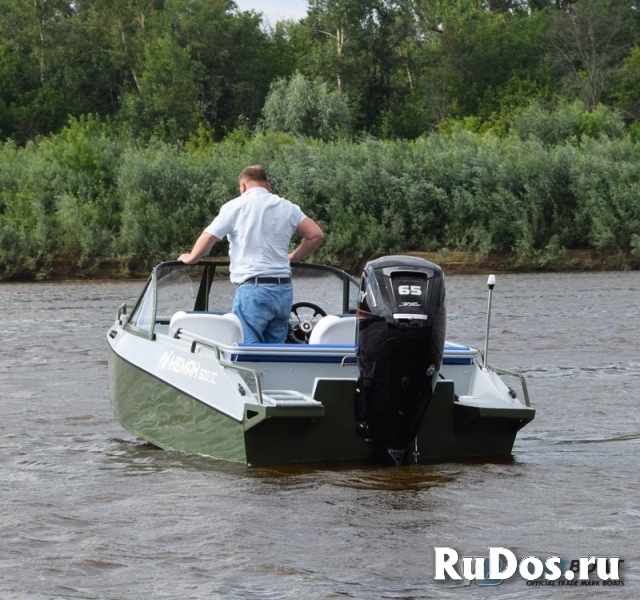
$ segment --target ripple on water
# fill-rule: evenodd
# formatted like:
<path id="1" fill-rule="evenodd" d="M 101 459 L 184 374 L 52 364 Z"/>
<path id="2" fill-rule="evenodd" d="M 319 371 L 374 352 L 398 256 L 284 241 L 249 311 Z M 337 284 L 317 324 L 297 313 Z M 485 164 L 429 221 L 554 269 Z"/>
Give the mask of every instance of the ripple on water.
<path id="1" fill-rule="evenodd" d="M 449 546 L 468 556 L 484 556 L 489 546 L 505 546 L 522 555 L 619 555 L 625 559 L 626 586 L 615 596 L 632 598 L 640 580 L 640 514 L 637 507 L 637 464 L 640 418 L 637 407 L 640 306 L 640 272 L 559 276 L 545 274 L 500 276 L 494 297 L 490 363 L 526 374 L 537 419 L 519 432 L 511 459 L 499 462 L 473 461 L 382 470 L 361 464 L 288 466 L 258 469 L 160 450 L 124 432 L 112 416 L 108 397 L 106 332 L 120 303 L 140 293 L 143 283 L 0 285 L 0 312 L 6 317 L 0 371 L 0 492 L 2 544 L 0 598 L 9 600 L 183 598 L 296 599 L 451 598 L 556 598 L 561 590 L 532 590 L 519 580 L 490 589 L 433 581 L 434 546 Z M 482 348 L 486 321 L 486 277 L 447 277 L 448 338 Z"/>

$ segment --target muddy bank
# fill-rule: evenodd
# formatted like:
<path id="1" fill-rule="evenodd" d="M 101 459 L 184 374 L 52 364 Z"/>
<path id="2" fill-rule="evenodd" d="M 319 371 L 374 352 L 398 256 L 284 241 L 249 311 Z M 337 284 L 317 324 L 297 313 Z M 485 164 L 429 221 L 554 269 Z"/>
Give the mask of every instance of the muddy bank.
<path id="1" fill-rule="evenodd" d="M 525 261 L 513 254 L 498 254 L 482 255 L 470 252 L 453 251 L 449 252 L 409 252 L 408 254 L 426 259 L 440 265 L 447 274 L 471 274 L 497 272 L 568 272 L 635 270 L 640 269 L 640 257 L 622 254 L 610 254 L 589 250 L 568 250 L 551 260 L 543 261 L 536 255 Z"/>
<path id="2" fill-rule="evenodd" d="M 537 255 L 526 261 L 513 254 L 494 254 L 484 255 L 471 252 L 453 251 L 425 252 L 412 251 L 405 254 L 423 258 L 441 266 L 446 274 L 456 274 L 546 272 L 574 272 L 640 270 L 640 257 L 622 253 L 610 254 L 589 250 L 569 250 L 551 260 L 543 261 Z M 147 279 L 151 267 L 131 261 L 125 263 L 116 260 L 106 261 L 86 267 L 81 267 L 58 260 L 53 262 L 46 270 L 35 273 L 23 273 L 9 279 L 0 274 L 0 281 L 58 281 Z M 360 275 L 361 269 L 357 269 L 351 273 L 356 276 Z M 225 259 L 226 255 L 217 258 Z"/>

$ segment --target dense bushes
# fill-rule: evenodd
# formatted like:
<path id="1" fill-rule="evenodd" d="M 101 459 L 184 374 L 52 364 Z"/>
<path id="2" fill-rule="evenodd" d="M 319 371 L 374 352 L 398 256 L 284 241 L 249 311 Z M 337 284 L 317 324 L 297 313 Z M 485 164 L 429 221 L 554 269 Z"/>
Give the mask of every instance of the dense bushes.
<path id="1" fill-rule="evenodd" d="M 143 147 L 91 118 L 73 122 L 57 136 L 19 148 L 8 142 L 0 147 L 0 276 L 4 278 L 46 277 L 56 259 L 81 269 L 97 269 L 107 260 L 120 261 L 123 270 L 146 267 L 188 249 L 222 204 L 237 194 L 237 175 L 246 164 L 261 163 L 269 170 L 274 191 L 301 205 L 305 212 L 320 222 L 328 235 L 313 258 L 353 270 L 372 256 L 415 250 L 465 250 L 484 255 L 494 252 L 512 252 L 515 265 L 548 266 L 568 248 L 590 248 L 610 252 L 640 253 L 640 146 L 620 134 L 613 117 L 606 116 L 603 126 L 573 130 L 565 140 L 544 138 L 532 122 L 525 132 L 521 126 L 505 138 L 459 130 L 409 141 L 347 140 L 320 142 L 278 134 L 231 138 L 218 144 L 171 145 L 157 141 Z"/>

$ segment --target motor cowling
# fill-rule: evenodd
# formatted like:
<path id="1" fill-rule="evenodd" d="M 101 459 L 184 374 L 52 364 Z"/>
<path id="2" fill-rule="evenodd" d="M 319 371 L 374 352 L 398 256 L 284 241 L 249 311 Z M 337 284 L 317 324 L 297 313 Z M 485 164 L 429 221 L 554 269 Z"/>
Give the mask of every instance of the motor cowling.
<path id="1" fill-rule="evenodd" d="M 413 443 L 433 393 L 438 378 L 444 351 L 446 319 L 444 274 L 439 266 L 425 260 L 408 256 L 388 256 L 366 263 L 362 276 L 357 311 L 357 353 L 360 376 L 355 402 L 356 428 L 359 434 L 371 441 L 375 458 L 384 463 L 399 465 L 404 461 L 407 448 Z"/>

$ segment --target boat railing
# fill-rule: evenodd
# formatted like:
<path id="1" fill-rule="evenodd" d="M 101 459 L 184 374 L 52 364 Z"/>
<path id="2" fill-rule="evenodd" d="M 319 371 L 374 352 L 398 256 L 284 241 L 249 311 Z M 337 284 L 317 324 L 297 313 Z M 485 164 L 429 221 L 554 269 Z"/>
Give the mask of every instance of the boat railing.
<path id="1" fill-rule="evenodd" d="M 499 375 L 502 375 L 515 378 L 519 380 L 526 406 L 531 407 L 530 399 L 527 385 L 525 377 L 521 374 L 508 370 L 491 366 L 482 366 L 485 362 L 483 353 L 480 349 L 472 348 L 478 352 L 479 365 L 481 369 L 492 371 Z"/>
<path id="2" fill-rule="evenodd" d="M 525 403 L 526 407 L 531 407 L 531 405 L 527 386 L 525 377 L 521 374 L 511 371 L 495 367 L 490 367 L 490 370 L 493 371 L 499 375 L 509 376 L 518 379 L 520 383 L 522 390 Z"/>
<path id="3" fill-rule="evenodd" d="M 126 320 L 127 312 L 127 306 L 126 302 L 125 302 L 118 306 L 117 313 L 117 321 L 121 324 L 119 325 L 123 325 Z M 123 320 L 122 317 L 126 317 Z"/>
<path id="4" fill-rule="evenodd" d="M 228 361 L 223 358 L 222 350 L 220 346 L 208 340 L 201 339 L 196 336 L 190 335 L 191 341 L 190 352 L 194 354 L 198 345 L 205 347 L 214 351 L 215 357 L 220 366 L 240 372 L 247 373 L 253 377 L 255 384 L 257 400 L 259 405 L 264 405 L 262 388 L 259 376 L 255 370 L 248 367 L 241 366 Z"/>

